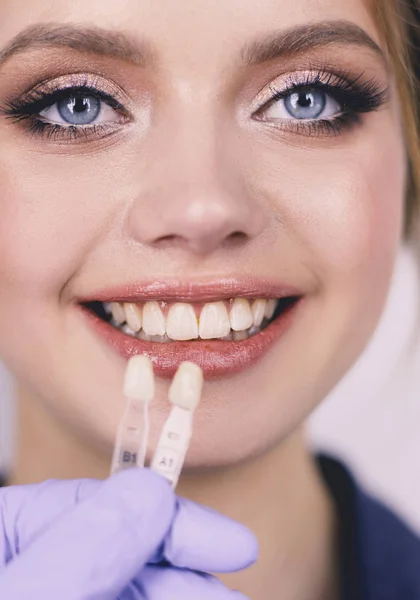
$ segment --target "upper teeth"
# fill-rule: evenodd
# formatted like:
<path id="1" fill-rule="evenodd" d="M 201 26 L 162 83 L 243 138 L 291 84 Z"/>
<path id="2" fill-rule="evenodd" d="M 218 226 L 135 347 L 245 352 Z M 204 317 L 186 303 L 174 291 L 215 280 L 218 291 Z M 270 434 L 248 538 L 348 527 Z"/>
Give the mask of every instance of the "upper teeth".
<path id="1" fill-rule="evenodd" d="M 252 331 L 260 327 L 264 318 L 271 319 L 276 309 L 278 301 L 261 299 L 251 300 L 238 298 L 227 302 L 223 301 L 212 302 L 204 304 L 198 317 L 194 308 L 191 304 L 180 302 L 175 303 L 169 306 L 166 317 L 162 309 L 167 304 L 154 301 L 149 301 L 142 305 L 130 303 L 111 302 L 104 307 L 111 311 L 114 323 L 119 326 L 125 324 L 124 331 L 134 334 L 140 332 L 141 336 L 164 336 L 174 340 L 185 341 L 199 338 L 204 339 L 224 338 L 231 337 L 235 340 L 244 339 L 243 332 Z"/>

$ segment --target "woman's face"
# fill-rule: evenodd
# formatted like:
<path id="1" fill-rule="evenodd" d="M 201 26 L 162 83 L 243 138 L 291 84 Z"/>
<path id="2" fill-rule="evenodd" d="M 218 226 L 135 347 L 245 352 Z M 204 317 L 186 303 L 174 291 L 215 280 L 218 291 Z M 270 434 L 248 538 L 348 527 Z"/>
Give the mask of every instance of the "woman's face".
<path id="1" fill-rule="evenodd" d="M 0 10 L 0 170 L 1 194 L 0 249 L 0 354 L 21 381 L 57 419 L 110 452 L 123 407 L 122 384 L 127 356 L 145 351 L 155 363 L 157 394 L 151 406 L 152 445 L 167 410 L 168 379 L 181 360 L 192 359 L 203 366 L 207 380 L 197 418 L 189 465 L 220 465 L 252 457 L 281 440 L 320 402 L 359 355 L 377 324 L 384 302 L 402 229 L 406 159 L 395 87 L 374 22 L 363 0 L 223 0 L 152 1 L 3 0 Z M 143 325 L 137 336 L 114 321 L 107 323 L 84 306 L 88 302 L 126 302 L 131 329 Z M 264 311 L 270 317 L 269 299 L 280 299 L 277 318 L 260 322 Z"/>

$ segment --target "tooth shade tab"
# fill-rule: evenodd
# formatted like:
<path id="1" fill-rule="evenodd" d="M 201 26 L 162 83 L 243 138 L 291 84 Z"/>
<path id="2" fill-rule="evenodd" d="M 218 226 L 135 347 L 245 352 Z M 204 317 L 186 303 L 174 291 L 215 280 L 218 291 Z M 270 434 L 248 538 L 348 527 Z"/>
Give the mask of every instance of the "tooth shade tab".
<path id="1" fill-rule="evenodd" d="M 203 373 L 201 368 L 197 365 L 188 361 L 184 361 L 179 367 L 174 377 L 169 390 L 169 399 L 172 404 L 189 411 L 194 411 L 198 405 L 200 401 L 203 384 Z"/>
<path id="2" fill-rule="evenodd" d="M 153 366 L 151 361 L 146 355 L 135 355 L 130 358 L 126 368 L 124 380 L 124 395 L 126 398 L 149 403 L 154 398 L 154 379 Z"/>
<path id="3" fill-rule="evenodd" d="M 190 304 L 182 303 L 175 303 L 170 308 L 167 317 L 166 328 L 167 336 L 172 339 L 181 341 L 185 341 L 198 338 L 198 324 L 196 315 L 194 309 Z"/>

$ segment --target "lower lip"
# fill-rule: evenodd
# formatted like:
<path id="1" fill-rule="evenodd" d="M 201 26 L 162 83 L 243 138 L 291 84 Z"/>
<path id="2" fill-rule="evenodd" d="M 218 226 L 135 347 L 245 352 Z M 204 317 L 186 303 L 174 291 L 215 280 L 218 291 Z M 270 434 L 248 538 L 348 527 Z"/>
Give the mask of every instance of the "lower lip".
<path id="1" fill-rule="evenodd" d="M 134 355 L 141 354 L 147 355 L 153 363 L 155 374 L 163 378 L 172 378 L 180 364 L 184 361 L 194 362 L 202 368 L 206 380 L 236 374 L 255 364 L 283 337 L 290 327 L 298 309 L 302 304 L 302 298 L 286 310 L 263 331 L 243 341 L 202 340 L 198 341 L 175 341 L 167 343 L 149 342 L 137 339 L 121 332 L 101 319 L 91 311 L 79 305 L 83 313 L 98 334 L 113 347 L 123 357 L 127 359 Z"/>

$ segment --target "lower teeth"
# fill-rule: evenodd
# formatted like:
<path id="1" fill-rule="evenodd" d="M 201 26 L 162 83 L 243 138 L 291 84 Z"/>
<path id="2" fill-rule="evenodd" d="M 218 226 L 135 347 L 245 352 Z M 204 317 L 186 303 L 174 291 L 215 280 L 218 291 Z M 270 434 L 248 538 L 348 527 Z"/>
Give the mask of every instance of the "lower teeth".
<path id="1" fill-rule="evenodd" d="M 126 324 L 122 325 L 117 324 L 112 318 L 110 321 L 110 325 L 128 335 L 144 341 L 162 343 L 170 343 L 176 341 L 170 338 L 166 335 L 149 335 L 145 333 L 143 329 L 136 333 Z M 263 323 L 258 327 L 253 325 L 249 330 L 243 331 L 232 331 L 226 336 L 222 338 L 211 338 L 215 340 L 220 339 L 223 341 L 241 341 L 253 336 L 260 332 L 269 322 L 268 320 L 264 319 Z M 201 341 L 201 337 L 194 340 L 188 340 L 192 342 L 197 341 Z"/>

